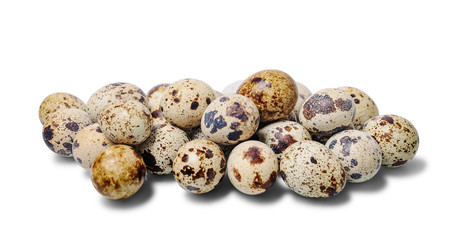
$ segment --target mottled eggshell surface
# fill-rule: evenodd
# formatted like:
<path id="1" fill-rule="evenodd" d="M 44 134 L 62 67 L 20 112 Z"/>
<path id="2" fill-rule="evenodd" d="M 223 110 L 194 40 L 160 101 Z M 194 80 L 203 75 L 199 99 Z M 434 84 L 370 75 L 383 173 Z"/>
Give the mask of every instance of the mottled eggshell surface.
<path id="1" fill-rule="evenodd" d="M 146 106 L 135 100 L 123 100 L 113 102 L 105 106 L 98 115 L 98 122 L 102 131 L 112 141 L 116 143 L 135 145 L 142 143 L 149 137 L 152 127 L 152 120 L 150 111 Z"/>
<path id="2" fill-rule="evenodd" d="M 296 116 L 299 116 L 300 110 L 302 107 L 302 106 L 306 99 L 308 99 L 312 94 L 310 90 L 304 85 L 302 83 L 296 82 L 296 84 L 298 91 L 298 98 L 296 104 L 294 108 L 294 113 L 295 111 Z"/>
<path id="3" fill-rule="evenodd" d="M 200 194 L 208 192 L 215 188 L 223 177 L 226 169 L 226 161 L 224 155 L 219 146 L 210 140 L 200 139 L 194 140 L 188 142 L 179 149 L 176 157 L 173 162 L 173 175 L 180 186 L 191 193 Z"/>
<path id="4" fill-rule="evenodd" d="M 220 144 L 231 145 L 249 139 L 256 131 L 259 125 L 259 111 L 253 102 L 248 98 L 238 94 L 234 94 L 221 97 L 215 100 L 206 108 L 201 121 L 201 130 L 206 138 Z"/>
<path id="5" fill-rule="evenodd" d="M 243 193 L 250 195 L 255 195 L 263 193 L 272 187 L 276 180 L 278 175 L 278 163 L 277 158 L 272 150 L 262 142 L 250 140 L 242 143 L 236 146 L 230 154 L 227 164 L 228 177 L 230 181 L 236 189 Z"/>
<path id="6" fill-rule="evenodd" d="M 43 126 L 42 131 L 43 139 L 49 149 L 63 157 L 73 157 L 72 148 L 73 142 L 78 132 L 78 131 L 93 123 L 86 112 L 79 109 L 73 108 L 65 108 L 56 111 L 49 116 Z"/>
<path id="7" fill-rule="evenodd" d="M 348 182 L 359 183 L 367 181 L 376 175 L 380 168 L 382 161 L 382 155 L 378 143 L 367 133 L 357 130 L 346 130 L 332 136 L 327 142 L 326 145 L 332 152 L 338 156 L 343 167 L 345 169 Z"/>
<path id="8" fill-rule="evenodd" d="M 100 128 L 98 123 L 94 123 L 86 127 L 78 132 L 75 138 L 72 148 L 73 156 L 77 163 L 82 167 L 89 170 L 92 166 L 97 155 L 103 151 L 106 148 L 115 144 L 107 138 Z"/>
<path id="9" fill-rule="evenodd" d="M 280 119 L 289 114 L 294 108 L 298 98 L 297 91 L 297 87 L 295 81 L 287 74 L 278 70 L 264 70 L 254 74 L 245 80 L 239 88 L 237 93 L 245 96 L 251 99 L 256 105 L 260 113 L 260 118 L 262 122 L 268 122 Z"/>
<path id="10" fill-rule="evenodd" d="M 113 145 L 102 151 L 96 158 L 91 170 L 91 180 L 96 190 L 103 196 L 110 199 L 123 199 L 129 197 L 137 192 L 144 183 L 146 174 L 146 167 L 144 162 L 140 155 L 131 147 L 126 145 Z"/>
<path id="11" fill-rule="evenodd" d="M 381 116 L 373 117 L 363 124 L 363 131 L 371 135 L 378 143 L 383 155 L 383 160 L 382 165 L 388 167 L 399 167 L 404 165 L 414 158 L 419 146 L 419 136 L 417 131 L 412 123 L 403 117 L 395 115 L 379 115 Z"/>
<path id="12" fill-rule="evenodd" d="M 339 89 L 344 91 L 348 93 L 353 99 L 356 106 L 356 111 L 353 122 L 355 130 L 361 130 L 364 122 L 371 118 L 379 115 L 378 109 L 374 101 L 366 93 L 359 89 L 352 87 L 340 87 Z"/>
<path id="13" fill-rule="evenodd" d="M 141 154 L 149 171 L 155 174 L 161 175 L 166 174 L 170 174 L 172 170 L 172 166 L 173 160 L 176 156 L 179 148 L 189 141 L 186 133 L 182 130 L 169 124 L 163 124 L 155 125 L 153 126 L 151 134 L 147 140 L 141 144 L 136 146 L 136 149 L 140 155 Z"/>
<path id="14" fill-rule="evenodd" d="M 86 112 L 88 109 L 86 105 L 82 100 L 77 97 L 73 95 L 68 93 L 58 92 L 59 93 L 54 93 L 48 96 L 44 99 L 40 105 L 39 112 L 39 117 L 42 124 L 44 124 L 47 119 L 49 115 L 60 109 L 69 108 L 74 108 L 79 109 Z"/>
<path id="15" fill-rule="evenodd" d="M 181 128 L 192 128 L 200 126 L 201 119 L 204 112 L 207 107 L 215 98 L 213 89 L 207 84 L 202 81 L 188 78 L 188 79 L 179 80 L 166 88 L 161 97 L 160 103 L 160 107 L 163 117 L 171 124 Z"/>
<path id="16" fill-rule="evenodd" d="M 302 141 L 293 144 L 285 150 L 282 154 L 280 162 L 280 173 L 284 181 L 289 187 L 293 191 L 305 197 L 324 198 L 335 195 L 341 191 L 345 187 L 346 181 L 346 176 L 345 171 L 340 162 L 337 156 L 332 153 L 327 147 L 320 143 L 313 141 Z"/>

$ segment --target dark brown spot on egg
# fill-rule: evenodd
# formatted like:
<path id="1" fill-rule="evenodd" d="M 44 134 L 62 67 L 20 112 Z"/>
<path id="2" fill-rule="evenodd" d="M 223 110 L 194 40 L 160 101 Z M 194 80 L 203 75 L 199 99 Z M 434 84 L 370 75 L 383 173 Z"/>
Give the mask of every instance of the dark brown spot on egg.
<path id="1" fill-rule="evenodd" d="M 343 155 L 344 156 L 349 156 L 350 154 L 350 150 L 352 145 L 357 143 L 358 141 L 358 140 L 354 138 L 350 138 L 349 136 L 345 136 L 341 138 L 340 141 L 342 148 L 341 152 Z"/>
<path id="2" fill-rule="evenodd" d="M 204 168 L 200 168 L 194 176 L 192 176 L 192 180 L 194 180 L 194 181 L 200 178 L 204 178 L 205 176 L 204 174 L 205 170 Z"/>
<path id="3" fill-rule="evenodd" d="M 195 173 L 194 169 L 190 166 L 189 165 L 185 165 L 180 171 L 183 175 L 189 176 Z"/>
<path id="4" fill-rule="evenodd" d="M 47 141 L 52 140 L 53 136 L 54 136 L 53 133 L 53 128 L 52 130 L 51 126 L 48 126 L 44 128 L 43 135 L 44 140 Z"/>
<path id="5" fill-rule="evenodd" d="M 77 132 L 79 129 L 79 125 L 75 122 L 68 122 L 70 123 L 66 123 L 65 126 L 65 127 L 74 132 Z"/>
<path id="6" fill-rule="evenodd" d="M 164 170 L 158 166 L 155 157 L 148 151 L 144 151 L 142 154 L 142 156 L 146 166 L 146 168 L 152 172 L 161 172 Z"/>
<path id="7" fill-rule="evenodd" d="M 192 109 L 190 110 L 196 110 L 198 108 L 199 104 L 196 100 L 194 103 L 193 101 L 190 108 Z"/>
<path id="8" fill-rule="evenodd" d="M 395 123 L 394 122 L 393 118 L 390 116 L 386 115 L 381 118 L 381 119 L 391 124 Z"/>
<path id="9" fill-rule="evenodd" d="M 175 95 L 179 92 L 177 90 L 173 90 L 171 93 L 172 96 L 177 96 Z"/>
<path id="10" fill-rule="evenodd" d="M 228 133 L 227 138 L 229 139 L 227 140 L 233 141 L 237 141 L 243 133 L 243 131 L 239 130 L 237 131 L 236 131 Z"/>
<path id="11" fill-rule="evenodd" d="M 311 157 L 310 158 L 311 163 L 316 164 L 317 164 L 317 161 L 313 156 Z"/>
<path id="12" fill-rule="evenodd" d="M 233 168 L 233 174 L 237 181 L 240 182 L 241 182 L 241 176 L 238 170 L 239 169 Z"/>
<path id="13" fill-rule="evenodd" d="M 230 107 L 229 105 L 226 109 L 226 113 L 228 117 L 229 116 L 234 117 L 238 119 L 242 122 L 244 122 L 248 120 L 247 112 L 245 112 L 244 107 L 243 109 L 242 105 L 237 102 L 234 102 Z"/>
<path id="14" fill-rule="evenodd" d="M 221 97 L 219 100 L 220 102 L 224 102 L 228 100 L 229 100 L 229 98 L 225 96 Z"/>
<path id="15" fill-rule="evenodd" d="M 348 111 L 352 108 L 353 104 L 352 106 L 352 101 L 348 100 L 350 99 L 345 99 L 345 100 L 340 98 L 336 100 L 335 101 L 335 106 L 341 110 L 342 111 Z"/>
<path id="16" fill-rule="evenodd" d="M 72 153 L 72 143 L 66 142 L 62 144 L 65 149 L 66 147 L 66 150 L 70 153 Z"/>
<path id="17" fill-rule="evenodd" d="M 239 122 L 233 122 L 232 124 L 231 122 L 230 129 L 235 130 L 242 124 Z"/>
<path id="18" fill-rule="evenodd" d="M 264 160 L 264 159 L 261 155 L 261 149 L 257 147 L 253 146 L 255 147 L 250 147 L 244 154 L 243 158 L 249 160 L 250 164 L 259 164 L 263 162 Z"/>
<path id="19" fill-rule="evenodd" d="M 283 135 L 279 132 L 278 132 L 274 135 L 277 141 L 277 143 L 275 144 L 271 144 L 270 147 L 274 152 L 274 153 L 279 154 L 283 152 L 285 150 L 291 145 L 296 142 L 298 142 L 291 135 L 287 134 L 288 135 Z"/>
<path id="20" fill-rule="evenodd" d="M 277 178 L 277 172 L 273 171 L 270 176 L 268 180 L 265 182 L 261 184 L 260 188 L 261 188 L 267 191 L 270 187 L 272 187 L 275 182 Z"/>
<path id="21" fill-rule="evenodd" d="M 188 162 L 189 158 L 190 157 L 186 154 L 184 154 L 181 159 L 183 163 L 184 162 Z"/>
<path id="22" fill-rule="evenodd" d="M 318 114 L 328 114 L 336 111 L 334 100 L 333 102 L 332 98 L 329 95 L 325 94 L 315 94 L 311 97 L 304 103 L 303 108 L 303 116 L 308 120 L 310 120 Z"/>
<path id="23" fill-rule="evenodd" d="M 213 168 L 209 168 L 207 171 L 207 174 L 206 185 L 210 184 L 214 179 L 216 175 L 216 173 Z"/>
<path id="24" fill-rule="evenodd" d="M 283 180 L 286 180 L 287 176 L 285 172 L 281 170 L 280 169 L 280 174 Z"/>
<path id="25" fill-rule="evenodd" d="M 172 100 L 176 103 L 179 103 L 180 101 L 180 99 L 179 98 L 175 98 Z"/>
<path id="26" fill-rule="evenodd" d="M 73 148 L 78 148 L 80 145 L 78 141 L 76 139 L 73 144 Z"/>
<path id="27" fill-rule="evenodd" d="M 187 188 L 189 191 L 200 191 L 200 188 L 188 185 Z"/>
<path id="28" fill-rule="evenodd" d="M 209 105 L 211 103 L 211 99 L 210 98 L 206 98 L 206 103 Z"/>
<path id="29" fill-rule="evenodd" d="M 408 161 L 406 160 L 399 160 L 391 165 L 394 167 L 395 167 L 403 165 Z"/>
<path id="30" fill-rule="evenodd" d="M 213 152 L 211 150 L 207 150 L 205 154 L 206 158 L 212 158 L 213 156 Z"/>
<path id="31" fill-rule="evenodd" d="M 164 119 L 163 118 L 161 110 L 154 110 L 151 114 L 152 118 Z"/>

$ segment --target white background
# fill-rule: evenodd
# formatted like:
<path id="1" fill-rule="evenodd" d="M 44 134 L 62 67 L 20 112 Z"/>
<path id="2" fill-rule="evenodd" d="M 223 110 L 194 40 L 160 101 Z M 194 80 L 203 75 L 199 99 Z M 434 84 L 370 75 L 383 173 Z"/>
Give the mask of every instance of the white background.
<path id="1" fill-rule="evenodd" d="M 170 239 L 219 239 L 320 239 L 329 237 L 333 239 L 432 238 L 451 236 L 452 192 L 452 171 L 451 88 L 448 84 L 453 78 L 453 5 L 451 1 L 345 1 L 224 1 L 158 1 L 40 1 L 0 1 L 0 32 L 1 128 L 0 202 L 0 239 L 121 239 L 129 238 Z M 406 166 L 396 169 L 382 169 L 374 179 L 362 184 L 350 184 L 338 195 L 329 199 L 308 199 L 291 192 L 281 179 L 265 195 L 247 196 L 235 190 L 226 177 L 216 190 L 204 195 L 193 195 L 180 188 L 171 176 L 150 176 L 140 191 L 129 199 L 118 201 L 106 200 L 94 190 L 87 172 L 70 159 L 61 158 L 47 149 L 42 139 L 38 110 L 41 101 L 53 92 L 69 92 L 86 101 L 94 91 L 110 82 L 124 81 L 139 85 L 145 92 L 159 83 L 169 83 L 188 77 L 203 80 L 219 91 L 231 82 L 244 79 L 255 72 L 267 68 L 282 69 L 314 92 L 327 87 L 354 86 L 367 92 L 377 104 L 381 113 L 398 114 L 410 120 L 419 131 L 421 143 L 415 159 Z"/>

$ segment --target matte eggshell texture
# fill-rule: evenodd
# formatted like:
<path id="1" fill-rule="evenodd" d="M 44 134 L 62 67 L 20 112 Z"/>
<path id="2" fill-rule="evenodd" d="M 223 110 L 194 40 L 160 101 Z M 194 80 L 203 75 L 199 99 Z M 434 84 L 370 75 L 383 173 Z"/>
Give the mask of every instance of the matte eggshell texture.
<path id="1" fill-rule="evenodd" d="M 376 175 L 380 168 L 382 161 L 382 155 L 378 143 L 367 133 L 357 130 L 346 130 L 332 136 L 327 142 L 326 145 L 332 152 L 338 156 L 343 167 L 345 169 L 348 182 L 359 183 L 367 181 Z"/>
<path id="2" fill-rule="evenodd" d="M 147 94 L 148 98 L 148 104 L 153 120 L 153 125 L 159 125 L 168 122 L 163 117 L 161 112 L 160 109 L 160 101 L 161 97 L 165 90 L 171 84 L 169 84 L 163 83 L 165 84 L 160 84 L 155 86 L 151 89 L 149 90 Z"/>
<path id="3" fill-rule="evenodd" d="M 242 143 L 236 146 L 230 154 L 227 164 L 228 177 L 230 181 L 236 189 L 245 194 L 254 195 L 263 193 L 272 187 L 276 180 L 278 175 L 278 163 L 277 158 L 273 151 L 268 146 L 261 142 L 250 140 Z"/>
<path id="4" fill-rule="evenodd" d="M 82 100 L 72 94 L 60 92 L 58 93 L 54 93 L 46 97 L 42 102 L 39 109 L 39 117 L 42 124 L 44 124 L 50 114 L 60 109 L 69 108 L 74 108 L 79 109 L 86 112 L 88 109 L 86 105 Z"/>
<path id="5" fill-rule="evenodd" d="M 298 91 L 298 98 L 296 104 L 294 108 L 294 111 L 297 117 L 298 117 L 303 104 L 307 98 L 308 99 L 312 94 L 311 91 L 304 85 L 298 82 L 296 82 L 296 84 Z"/>
<path id="6" fill-rule="evenodd" d="M 414 158 L 419 146 L 419 136 L 417 131 L 410 121 L 400 116 L 394 115 L 379 115 L 381 116 L 374 117 L 365 122 L 363 127 L 363 131 L 371 135 L 379 144 L 383 157 L 382 165 L 388 167 L 399 167 L 404 165 Z"/>
<path id="7" fill-rule="evenodd" d="M 305 197 L 324 198 L 332 196 L 340 192 L 345 187 L 346 181 L 346 174 L 337 156 L 332 153 L 327 147 L 320 143 L 313 141 L 302 141 L 293 144 L 285 150 L 282 154 L 280 162 L 280 173 L 284 181 L 289 187 L 293 191 Z"/>
<path id="8" fill-rule="evenodd" d="M 49 149 L 63 157 L 72 157 L 72 145 L 78 131 L 93 123 L 86 112 L 79 109 L 73 108 L 65 108 L 56 111 L 50 115 L 44 124 L 42 130 L 43 139 Z"/>
<path id="9" fill-rule="evenodd" d="M 340 87 L 339 89 L 344 91 L 348 93 L 353 99 L 356 106 L 356 110 L 353 122 L 355 130 L 361 130 L 364 122 L 371 118 L 379 115 L 379 111 L 376 105 L 372 99 L 366 93 L 359 89 L 352 87 Z"/>

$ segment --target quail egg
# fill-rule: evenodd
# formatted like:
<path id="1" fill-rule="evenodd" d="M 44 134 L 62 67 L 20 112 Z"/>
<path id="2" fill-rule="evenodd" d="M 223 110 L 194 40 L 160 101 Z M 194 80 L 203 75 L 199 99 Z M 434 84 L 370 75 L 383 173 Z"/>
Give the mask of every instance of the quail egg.
<path id="1" fill-rule="evenodd" d="M 356 106 L 356 111 L 355 116 L 353 121 L 354 129 L 361 130 L 364 122 L 371 118 L 379 115 L 378 109 L 375 103 L 366 93 L 359 89 L 352 87 L 340 87 L 339 89 L 344 91 L 348 93 L 353 99 Z"/>
<path id="2" fill-rule="evenodd" d="M 222 94 L 225 95 L 229 95 L 237 93 L 237 91 L 242 84 L 243 82 L 243 80 L 237 80 L 239 81 L 235 81 L 229 84 L 222 90 Z"/>
<path id="3" fill-rule="evenodd" d="M 298 98 L 296 104 L 294 108 L 294 113 L 295 111 L 296 116 L 299 116 L 299 113 L 302 106 L 306 99 L 312 95 L 311 91 L 304 85 L 302 83 L 296 82 L 296 84 L 298 91 Z"/>
<path id="4" fill-rule="evenodd" d="M 67 108 L 76 108 L 84 111 L 88 111 L 86 104 L 82 100 L 77 97 L 73 95 L 68 93 L 58 92 L 59 93 L 54 93 L 46 97 L 42 102 L 39 109 L 39 117 L 42 124 L 44 124 L 50 114 L 60 109 Z"/>

